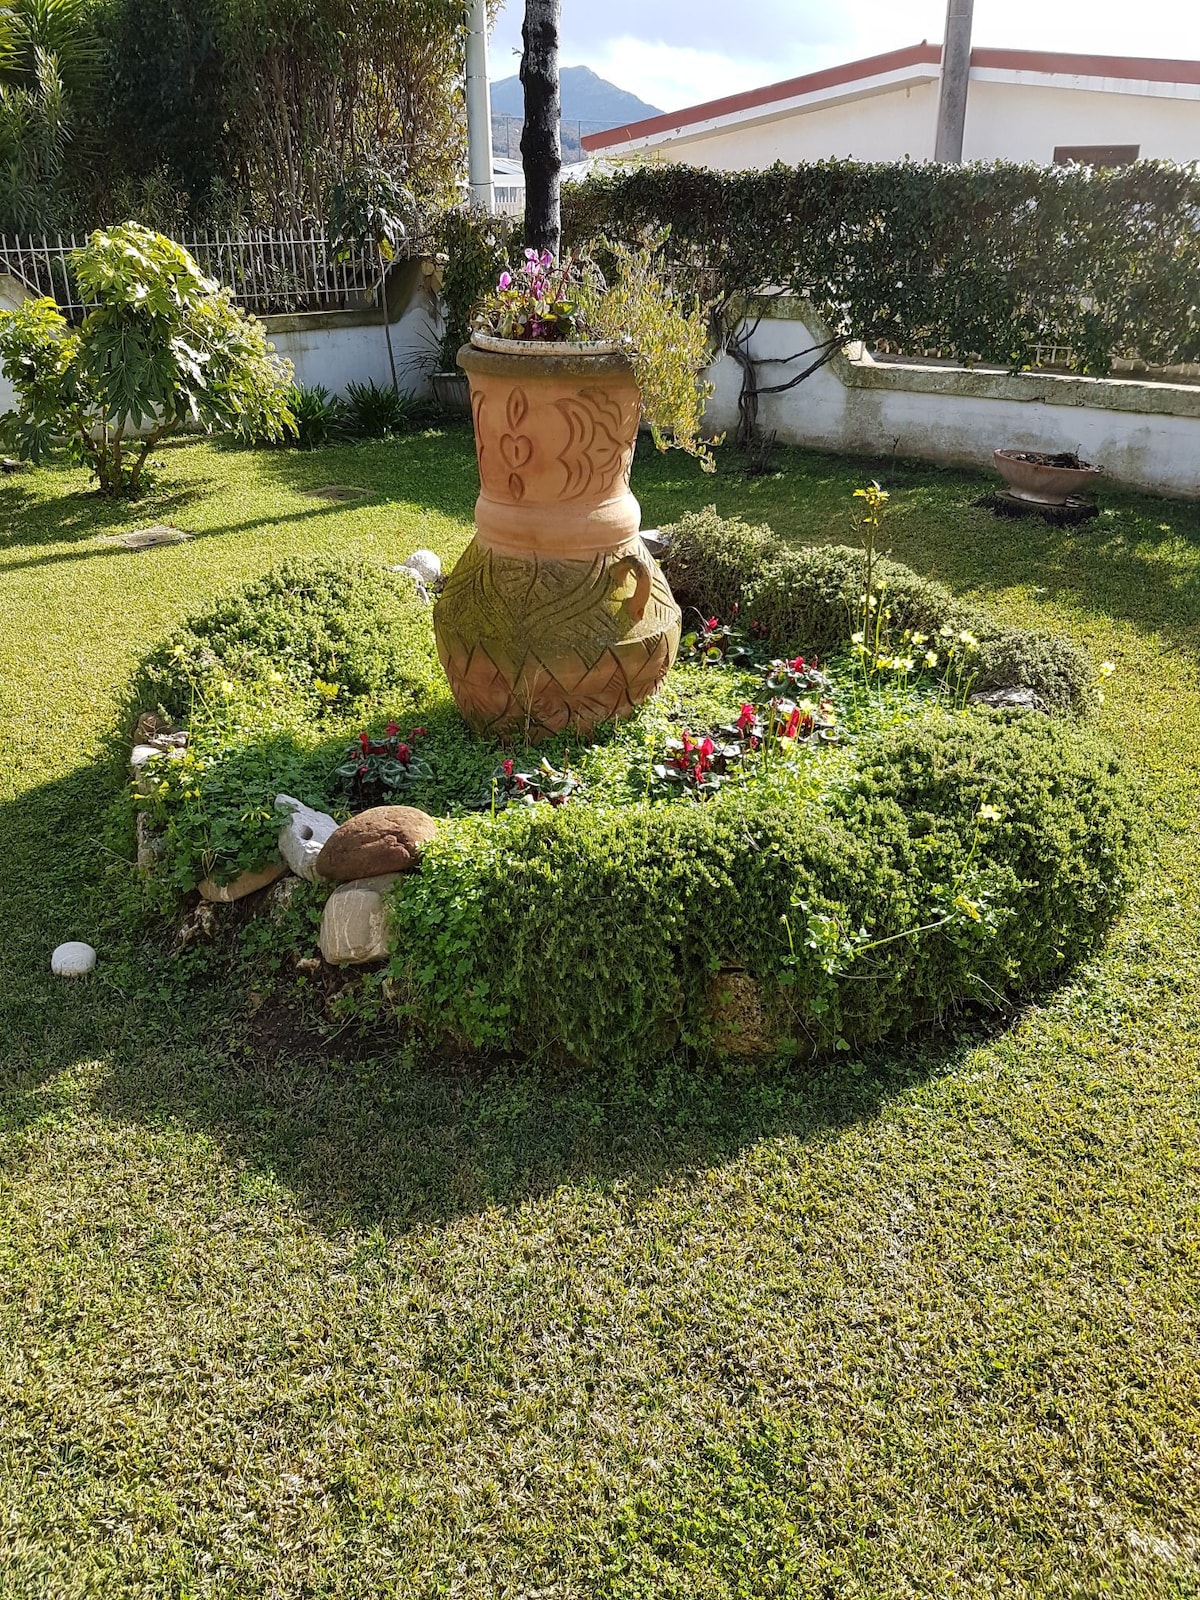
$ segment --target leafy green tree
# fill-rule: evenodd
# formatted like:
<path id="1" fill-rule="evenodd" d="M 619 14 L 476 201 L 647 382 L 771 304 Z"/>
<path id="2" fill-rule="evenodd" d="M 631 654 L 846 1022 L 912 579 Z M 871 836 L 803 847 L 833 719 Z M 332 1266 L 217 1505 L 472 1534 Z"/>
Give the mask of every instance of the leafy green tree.
<path id="1" fill-rule="evenodd" d="M 288 406 L 291 366 L 272 354 L 261 323 L 238 310 L 225 290 L 203 276 L 187 252 L 170 240 L 132 223 L 97 233 L 71 260 L 76 279 L 91 309 L 79 329 L 71 329 L 51 299 L 33 300 L 0 317 L 0 367 L 18 395 L 18 409 L 2 420 L 7 438 L 20 455 L 36 462 L 51 447 L 65 443 L 73 456 L 91 467 L 104 494 L 137 493 L 148 455 L 160 440 L 185 428 L 232 430 L 266 439 L 282 437 L 293 421 Z"/>
<path id="2" fill-rule="evenodd" d="M 0 6 L 0 228 L 19 229 L 46 225 L 59 203 L 68 148 L 78 151 L 87 142 L 100 58 L 96 0 L 9 0 Z"/>

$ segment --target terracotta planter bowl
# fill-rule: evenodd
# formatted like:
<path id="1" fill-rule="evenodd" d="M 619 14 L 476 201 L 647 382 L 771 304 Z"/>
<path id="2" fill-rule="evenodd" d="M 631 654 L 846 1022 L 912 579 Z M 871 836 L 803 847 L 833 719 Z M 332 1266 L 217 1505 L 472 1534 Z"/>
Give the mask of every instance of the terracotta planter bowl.
<path id="1" fill-rule="evenodd" d="M 447 580 L 433 615 L 440 659 L 462 714 L 476 731 L 531 742 L 570 728 L 586 735 L 600 722 L 627 715 L 659 687 L 674 660 L 682 617 L 663 575 L 640 536 L 640 508 L 628 485 L 641 396 L 627 358 L 622 353 L 529 353 L 518 344 L 490 340 L 487 350 L 464 345 L 457 360 L 469 376 L 480 482 L 475 535 Z"/>
<path id="2" fill-rule="evenodd" d="M 1103 468 L 1086 464 L 1077 467 L 1053 466 L 1023 459 L 1023 455 L 1031 453 L 1002 448 L 993 453 L 994 465 L 1014 498 L 1044 505 L 1064 505 L 1070 497 L 1089 490 L 1103 474 Z"/>

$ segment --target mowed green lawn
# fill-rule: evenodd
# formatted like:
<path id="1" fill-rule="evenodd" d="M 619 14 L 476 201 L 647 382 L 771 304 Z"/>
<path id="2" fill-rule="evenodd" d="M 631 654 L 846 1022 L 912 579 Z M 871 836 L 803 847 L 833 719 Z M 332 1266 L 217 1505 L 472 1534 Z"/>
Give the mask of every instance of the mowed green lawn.
<path id="1" fill-rule="evenodd" d="M 229 452 L 194 443 L 166 451 L 162 489 L 137 507 L 102 505 L 71 470 L 28 473 L 0 484 L 0 1588 L 2 1600 L 242 1599 L 721 1597 L 1194 1596 L 1200 1594 L 1200 1250 L 1200 508 L 1104 493 L 1105 515 L 1069 534 L 971 508 L 982 482 L 967 475 L 784 453 L 779 477 L 750 480 L 647 454 L 634 475 L 649 527 L 711 499 L 802 542 L 853 537 L 853 486 L 877 474 L 893 492 L 885 542 L 897 557 L 1025 623 L 1065 630 L 1117 665 L 1103 717 L 1144 780 L 1160 849 L 1129 912 L 1087 971 L 986 1031 L 814 1070 L 716 1076 L 672 1065 L 638 1086 L 499 1066 L 483 1071 L 346 1040 L 261 1051 L 242 994 L 174 983 L 121 989 L 104 899 L 124 867 L 101 839 L 101 817 L 124 775 L 111 721 L 135 654 L 219 591 L 294 553 L 358 553 L 396 562 L 422 544 L 451 559 L 467 539 L 476 473 L 466 430 L 314 454 Z M 50 978 L 49 952 L 60 939 L 96 936 L 99 975 L 77 987 Z M 194 533 L 190 543 L 132 553 L 103 537 L 165 519 Z M 369 491 L 341 506 L 303 492 L 332 482 Z"/>

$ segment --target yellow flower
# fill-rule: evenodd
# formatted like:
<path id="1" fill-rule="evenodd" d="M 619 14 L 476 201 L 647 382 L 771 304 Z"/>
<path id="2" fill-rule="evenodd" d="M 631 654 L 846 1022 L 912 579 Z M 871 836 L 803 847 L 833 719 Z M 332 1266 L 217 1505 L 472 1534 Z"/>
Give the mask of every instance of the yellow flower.
<path id="1" fill-rule="evenodd" d="M 930 649 L 925 653 L 924 660 L 924 665 L 929 668 L 935 667 L 938 662 L 938 656 L 936 651 Z"/>
<path id="2" fill-rule="evenodd" d="M 861 630 L 852 634 L 851 639 L 853 644 L 860 645 L 864 644 L 864 634 Z"/>
<path id="3" fill-rule="evenodd" d="M 981 921 L 981 913 L 979 904 L 960 894 L 955 896 L 954 907 L 963 912 L 973 921 Z"/>
<path id="4" fill-rule="evenodd" d="M 996 806 L 989 804 L 984 804 L 980 808 L 977 814 L 978 821 L 983 821 L 992 822 L 1000 820 L 1001 814 L 1000 810 Z"/>
<path id="5" fill-rule="evenodd" d="M 928 636 L 918 632 L 914 632 L 911 636 L 911 642 L 914 648 L 919 648 L 927 642 Z"/>
<path id="6" fill-rule="evenodd" d="M 1100 665 L 1099 672 L 1099 677 L 1102 679 L 1112 676 L 1116 670 L 1115 664 L 1110 661 L 1105 661 Z"/>

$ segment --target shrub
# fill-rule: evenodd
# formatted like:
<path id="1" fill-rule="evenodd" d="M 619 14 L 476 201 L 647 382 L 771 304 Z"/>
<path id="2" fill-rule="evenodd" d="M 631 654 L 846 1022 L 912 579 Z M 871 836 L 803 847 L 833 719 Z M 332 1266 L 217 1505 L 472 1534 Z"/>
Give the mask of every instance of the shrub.
<path id="1" fill-rule="evenodd" d="M 826 655 L 844 646 L 859 608 L 865 573 L 865 552 L 846 546 L 789 546 L 766 525 L 750 526 L 738 519 L 723 519 L 713 507 L 686 516 L 666 530 L 672 541 L 663 565 L 680 605 L 727 618 L 737 606 L 744 621 L 776 644 Z M 1002 626 L 989 613 L 958 600 L 949 590 L 898 563 L 876 558 L 873 581 L 885 583 L 893 631 L 909 629 L 936 635 L 943 625 L 971 631 L 981 644 L 975 688 L 1027 686 L 1035 689 L 1054 710 L 1079 715 L 1089 709 L 1094 673 L 1084 652 L 1065 639 Z"/>
<path id="2" fill-rule="evenodd" d="M 453 373 L 458 349 L 469 340 L 474 313 L 481 300 L 494 288 L 512 250 L 521 243 L 521 226 L 513 220 L 481 211 L 455 208 L 445 212 L 434 227 L 432 243 L 441 264 L 439 294 L 446 316 L 437 354 L 438 370 Z"/>
<path id="3" fill-rule="evenodd" d="M 563 188 L 563 234 L 572 249 L 639 243 L 666 230 L 667 269 L 731 312 L 766 285 L 811 300 L 838 339 L 886 340 L 913 353 L 929 346 L 957 359 L 998 361 L 1015 370 L 1035 362 L 1039 345 L 1069 348 L 1076 370 L 1103 376 L 1116 354 L 1134 351 L 1147 362 L 1190 362 L 1200 350 L 1200 309 L 1191 288 L 1200 272 L 1200 171 L 1166 162 L 1141 162 L 1120 170 L 1011 164 L 864 163 L 836 160 L 733 173 L 651 161 Z"/>
<path id="4" fill-rule="evenodd" d="M 850 720 L 851 737 L 797 763 L 764 761 L 751 782 L 716 785 L 702 804 L 658 797 L 650 775 L 666 729 L 718 719 L 761 674 L 729 663 L 680 671 L 678 710 L 653 706 L 567 766 L 567 740 L 548 747 L 556 782 L 574 784 L 570 804 L 515 804 L 497 748 L 469 734 L 454 708 L 434 655 L 429 613 L 402 577 L 362 562 L 293 561 L 227 598 L 152 651 L 135 678 L 134 700 L 192 724 L 187 757 L 164 761 L 146 806 L 161 835 L 160 904 L 209 873 L 220 878 L 271 859 L 275 850 L 274 794 L 281 790 L 321 807 L 343 803 L 348 738 L 387 761 L 403 741 L 429 760 L 413 799 L 444 818 L 416 873 L 397 885 L 388 994 L 400 1013 L 431 1034 L 449 1034 L 476 1046 L 555 1054 L 616 1069 L 644 1066 L 675 1043 L 712 1043 L 712 984 L 720 969 L 742 969 L 754 983 L 777 1037 L 798 1049 L 862 1046 L 949 1015 L 962 1006 L 999 1004 L 1052 978 L 1087 951 L 1121 904 L 1140 850 L 1139 809 L 1113 753 L 1082 725 L 1043 715 L 929 709 L 922 690 L 888 703 L 908 721 Z M 685 580 L 732 603 L 734 571 L 751 568 L 780 637 L 840 646 L 860 578 L 855 551 L 786 552 L 769 530 L 722 523 L 711 513 L 682 523 L 671 552 Z M 893 569 L 906 621 L 928 627 L 947 611 L 987 635 L 988 622 L 903 568 Z M 992 631 L 998 655 L 1010 647 L 1044 692 L 1067 645 Z"/>
<path id="5" fill-rule="evenodd" d="M 438 671 L 426 608 L 417 600 L 411 580 L 365 561 L 298 559 L 286 563 L 216 604 L 211 610 L 181 627 L 145 657 L 131 685 L 135 711 L 156 707 L 175 722 L 188 719 L 198 699 L 210 708 L 219 707 L 223 695 L 239 704 L 238 689 L 269 686 L 278 678 L 280 688 L 307 695 L 313 705 L 346 709 L 356 700 L 388 690 L 418 706 Z"/>
<path id="6" fill-rule="evenodd" d="M 709 986 L 719 967 L 742 967 L 754 976 L 783 1033 L 821 1048 L 840 1041 L 856 1047 L 945 1015 L 963 1002 L 993 1003 L 1047 979 L 1081 955 L 1121 903 L 1138 851 L 1138 813 L 1112 754 L 1087 731 L 1043 718 L 970 713 L 903 727 L 863 748 L 857 773 L 824 801 L 798 806 L 747 790 L 726 790 L 704 807 L 526 808 L 444 824 L 416 875 L 397 885 L 394 979 L 407 1011 L 429 1030 L 456 1033 L 474 1044 L 533 1052 L 546 1049 L 607 1066 L 644 1065 L 677 1039 L 706 1043 Z"/>
<path id="7" fill-rule="evenodd" d="M 288 403 L 292 418 L 286 437 L 292 439 L 301 449 L 315 450 L 336 442 L 345 432 L 345 410 L 343 402 L 321 385 L 297 385 L 290 390 Z M 255 442 L 267 442 L 257 438 Z"/>
<path id="8" fill-rule="evenodd" d="M 0 366 L 16 392 L 18 407 L 7 419 L 7 436 L 20 455 L 37 462 L 50 447 L 66 442 L 75 458 L 91 467 L 104 493 L 137 492 L 149 453 L 163 437 L 190 427 L 250 431 L 268 439 L 281 438 L 292 420 L 288 407 L 290 365 L 272 355 L 261 323 L 241 312 L 215 283 L 205 278 L 183 247 L 131 222 L 108 232 L 99 231 L 70 259 L 82 296 L 93 306 L 78 331 L 71 330 L 51 299 L 32 300 L 0 316 Z"/>
<path id="9" fill-rule="evenodd" d="M 349 432 L 357 436 L 369 438 L 383 438 L 408 431 L 416 425 L 423 408 L 416 396 L 401 392 L 389 384 L 381 385 L 372 380 L 362 383 L 351 381 L 347 386 L 343 407 L 344 425 Z"/>

